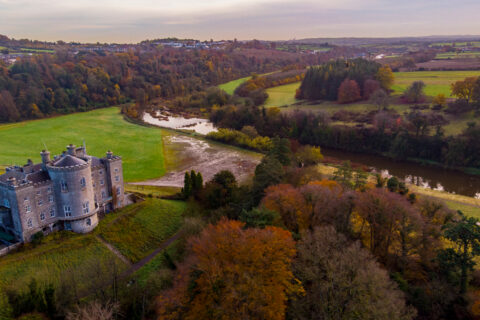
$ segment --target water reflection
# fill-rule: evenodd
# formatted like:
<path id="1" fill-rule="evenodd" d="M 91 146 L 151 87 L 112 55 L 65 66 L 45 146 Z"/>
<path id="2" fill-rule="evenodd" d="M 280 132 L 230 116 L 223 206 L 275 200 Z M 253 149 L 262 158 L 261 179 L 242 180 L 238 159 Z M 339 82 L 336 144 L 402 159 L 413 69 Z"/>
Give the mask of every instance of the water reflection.
<path id="1" fill-rule="evenodd" d="M 407 162 L 398 162 L 384 157 L 369 155 L 352 153 L 335 150 L 323 149 L 322 154 L 342 160 L 348 160 L 369 166 L 377 172 L 381 173 L 383 177 L 390 177 L 393 175 L 405 180 L 410 183 L 418 186 L 451 193 L 464 195 L 480 199 L 480 176 L 472 175 L 457 171 Z"/>
<path id="2" fill-rule="evenodd" d="M 218 131 L 208 119 L 196 118 L 187 118 L 180 116 L 174 116 L 163 114 L 158 110 L 155 118 L 149 112 L 145 112 L 143 116 L 143 121 L 150 124 L 158 126 L 167 128 L 176 129 L 191 130 L 204 135 L 209 134 L 207 133 Z"/>

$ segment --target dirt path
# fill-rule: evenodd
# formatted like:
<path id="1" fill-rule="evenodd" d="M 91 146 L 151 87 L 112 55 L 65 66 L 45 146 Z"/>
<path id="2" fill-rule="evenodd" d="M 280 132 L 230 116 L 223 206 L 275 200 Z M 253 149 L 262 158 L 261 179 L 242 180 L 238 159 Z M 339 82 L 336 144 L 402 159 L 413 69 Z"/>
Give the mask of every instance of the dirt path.
<path id="1" fill-rule="evenodd" d="M 132 267 L 132 263 L 118 250 L 112 245 L 100 236 L 102 235 L 96 235 L 96 238 L 104 245 L 114 254 L 123 262 L 130 268 Z"/>
<path id="2" fill-rule="evenodd" d="M 144 266 L 148 263 L 159 254 L 169 247 L 173 242 L 177 240 L 181 237 L 182 233 L 181 230 L 174 235 L 166 240 L 154 251 L 150 254 L 139 261 L 132 266 L 121 275 L 121 277 L 125 277 L 130 275 L 134 273 Z"/>

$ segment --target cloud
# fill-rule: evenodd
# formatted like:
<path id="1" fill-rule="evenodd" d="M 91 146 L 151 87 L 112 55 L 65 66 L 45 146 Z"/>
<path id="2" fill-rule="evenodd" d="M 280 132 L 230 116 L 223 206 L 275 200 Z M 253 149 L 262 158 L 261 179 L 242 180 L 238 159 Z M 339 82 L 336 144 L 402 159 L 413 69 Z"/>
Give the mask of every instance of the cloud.
<path id="1" fill-rule="evenodd" d="M 206 39 L 231 39 L 235 37 L 241 39 L 260 38 L 270 40 L 309 37 L 427 35 L 429 34 L 474 34 L 480 25 L 476 16 L 480 9 L 478 2 L 471 0 L 458 0 L 454 2 L 447 0 L 400 1 L 388 0 L 212 0 L 207 1 L 189 0 L 139 0 L 135 1 L 115 0 L 0 0 L 0 32 L 17 38 L 24 37 L 46 40 L 57 40 L 135 42 L 148 38 L 172 36 Z"/>

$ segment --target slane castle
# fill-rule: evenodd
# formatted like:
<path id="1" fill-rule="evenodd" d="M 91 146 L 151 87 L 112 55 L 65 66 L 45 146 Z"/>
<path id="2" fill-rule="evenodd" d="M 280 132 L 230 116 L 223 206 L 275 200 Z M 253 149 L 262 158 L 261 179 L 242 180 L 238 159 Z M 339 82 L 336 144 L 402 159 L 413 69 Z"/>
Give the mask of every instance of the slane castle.
<path id="1" fill-rule="evenodd" d="M 85 147 L 76 147 L 70 144 L 62 154 L 51 159 L 50 152 L 45 150 L 41 152 L 42 163 L 34 164 L 30 159 L 25 166 L 13 166 L 6 169 L 6 173 L 0 176 L 0 231 L 11 233 L 18 241 L 29 242 L 34 234 L 41 232 L 45 234 L 63 229 L 81 233 L 89 232 L 97 226 L 100 213 L 105 213 L 124 206 L 125 201 L 123 181 L 122 162 L 121 158 L 108 151 L 105 158 L 99 158 L 88 155 Z"/>

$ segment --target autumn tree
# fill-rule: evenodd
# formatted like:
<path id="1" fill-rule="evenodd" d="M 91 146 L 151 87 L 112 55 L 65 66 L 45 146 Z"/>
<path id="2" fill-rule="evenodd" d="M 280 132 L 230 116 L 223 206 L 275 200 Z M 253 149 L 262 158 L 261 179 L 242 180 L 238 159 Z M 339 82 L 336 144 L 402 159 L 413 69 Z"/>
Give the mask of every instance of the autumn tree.
<path id="1" fill-rule="evenodd" d="M 461 80 L 451 84 L 451 94 L 456 97 L 464 100 L 468 103 L 469 103 L 473 96 L 476 83 L 478 79 L 478 77 L 468 77 L 463 80 L 464 81 Z"/>
<path id="2" fill-rule="evenodd" d="M 365 81 L 363 89 L 363 99 L 364 99 L 368 100 L 374 92 L 380 89 L 380 84 L 378 81 L 370 79 L 369 79 Z"/>
<path id="3" fill-rule="evenodd" d="M 1 93 L 0 91 L 0 122 L 5 122 L 18 121 L 20 118 L 20 114 L 10 93 L 10 92 L 6 91 L 2 91 Z"/>
<path id="4" fill-rule="evenodd" d="M 424 98 L 424 93 L 423 91 L 426 85 L 423 81 L 414 81 L 406 90 L 404 94 L 406 101 L 412 103 L 416 103 L 421 102 Z"/>
<path id="5" fill-rule="evenodd" d="M 376 106 L 379 110 L 384 110 L 388 108 L 389 104 L 389 97 L 387 93 L 382 89 L 377 89 L 370 97 L 370 103 L 371 103 Z"/>
<path id="6" fill-rule="evenodd" d="M 323 160 L 323 155 L 322 155 L 320 147 L 316 147 L 310 146 L 306 145 L 308 146 L 303 146 L 299 148 L 295 154 L 295 157 L 299 166 L 301 167 L 314 165 L 317 164 Z"/>
<path id="7" fill-rule="evenodd" d="M 390 192 L 384 189 L 376 188 L 358 194 L 356 201 L 355 212 L 357 216 L 355 218 L 356 223 L 355 230 L 358 233 L 364 244 L 372 253 L 383 261 L 388 262 L 391 255 L 399 259 L 402 264 L 406 263 L 408 257 L 417 252 L 419 245 L 419 233 L 422 227 L 423 221 L 418 211 L 402 196 L 398 194 Z"/>
<path id="8" fill-rule="evenodd" d="M 313 209 L 307 203 L 299 190 L 290 185 L 284 184 L 271 186 L 265 190 L 265 196 L 262 203 L 265 208 L 279 213 L 285 226 L 290 230 L 297 233 L 302 230 L 308 228 L 310 212 Z"/>
<path id="9" fill-rule="evenodd" d="M 384 66 L 380 67 L 376 75 L 376 79 L 379 81 L 381 88 L 388 92 L 391 88 L 394 82 L 394 75 L 390 67 L 388 66 Z"/>
<path id="10" fill-rule="evenodd" d="M 262 229 L 251 228 L 245 229 L 242 222 L 224 220 L 215 225 L 208 225 L 200 235 L 189 242 L 190 254 L 180 268 L 172 289 L 167 291 L 158 298 L 158 314 L 161 319 L 279 319 L 285 319 L 286 301 L 291 294 L 301 294 L 303 289 L 295 278 L 291 269 L 291 264 L 296 252 L 295 245 L 290 232 L 274 227 Z"/>
<path id="11" fill-rule="evenodd" d="M 305 295 L 296 299 L 292 300 L 288 313 L 292 319 L 306 320 L 335 319 L 388 319 L 395 320 L 412 319 L 415 315 L 414 309 L 406 306 L 403 294 L 390 279 L 387 271 L 381 268 L 372 255 L 357 242 L 351 243 L 341 234 L 337 233 L 332 226 L 316 228 L 311 232 L 306 233 L 298 245 L 298 254 L 294 264 L 295 275 L 304 283 Z"/>
<path id="12" fill-rule="evenodd" d="M 446 105 L 446 98 L 445 94 L 441 93 L 437 94 L 432 101 L 432 103 L 434 106 L 438 106 L 442 107 Z"/>
<path id="13" fill-rule="evenodd" d="M 358 84 L 355 80 L 351 80 L 347 78 L 343 81 L 338 90 L 338 102 L 341 103 L 349 103 L 357 101 L 361 99 L 360 90 Z"/>

